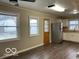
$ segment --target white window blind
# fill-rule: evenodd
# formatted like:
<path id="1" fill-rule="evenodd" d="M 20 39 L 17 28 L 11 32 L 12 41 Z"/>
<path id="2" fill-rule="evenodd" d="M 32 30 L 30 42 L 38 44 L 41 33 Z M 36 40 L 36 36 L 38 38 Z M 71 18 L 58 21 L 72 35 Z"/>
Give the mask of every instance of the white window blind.
<path id="1" fill-rule="evenodd" d="M 38 22 L 39 18 L 38 17 L 34 17 L 30 16 L 29 19 L 30 32 L 30 36 L 37 36 L 39 33 L 39 20 Z"/>
<path id="2" fill-rule="evenodd" d="M 70 20 L 69 23 L 69 30 L 79 30 L 79 21 L 77 20 Z"/>
<path id="3" fill-rule="evenodd" d="M 17 17 L 15 16 L 10 15 L 6 14 L 0 14 L 0 40 L 5 40 L 10 39 L 17 38 Z"/>

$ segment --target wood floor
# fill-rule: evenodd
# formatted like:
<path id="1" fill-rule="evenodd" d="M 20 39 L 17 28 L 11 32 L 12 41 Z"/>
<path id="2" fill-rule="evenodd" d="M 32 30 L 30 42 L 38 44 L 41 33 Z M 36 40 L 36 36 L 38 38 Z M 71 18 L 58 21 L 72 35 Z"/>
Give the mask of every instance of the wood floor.
<path id="1" fill-rule="evenodd" d="M 77 56 L 76 58 L 76 54 L 79 50 L 79 44 L 67 42 L 65 42 L 61 44 L 52 44 L 45 46 L 40 47 L 27 52 L 19 55 L 20 56 L 8 58 L 6 59 L 79 59 Z"/>

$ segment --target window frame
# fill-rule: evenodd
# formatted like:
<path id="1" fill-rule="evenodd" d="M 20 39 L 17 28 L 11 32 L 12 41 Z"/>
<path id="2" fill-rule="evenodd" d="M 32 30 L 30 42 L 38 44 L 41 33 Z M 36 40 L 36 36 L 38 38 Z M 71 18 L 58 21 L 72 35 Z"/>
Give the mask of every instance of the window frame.
<path id="1" fill-rule="evenodd" d="M 39 33 L 40 24 L 39 26 L 39 17 L 35 16 L 29 16 L 28 19 L 29 30 L 28 28 L 29 32 L 29 37 L 33 37 L 41 35 Z M 38 34 L 30 34 L 30 29 L 31 31 L 30 26 L 30 19 L 37 19 L 37 26 Z"/>
<path id="2" fill-rule="evenodd" d="M 13 16 L 17 17 L 16 22 L 16 23 L 17 35 L 16 33 L 17 37 L 15 38 L 7 38 L 3 40 L 0 40 L 0 42 L 6 42 L 11 41 L 20 40 L 20 16 L 21 15 L 12 13 L 4 12 L 0 12 L 0 16 L 1 15 Z"/>
<path id="3" fill-rule="evenodd" d="M 75 19 L 71 20 L 68 21 L 68 26 L 69 31 L 78 31 L 76 30 L 71 30 L 69 29 L 70 27 L 70 21 L 78 21 L 78 29 L 79 27 L 79 20 L 77 19 L 73 20 Z M 77 24 L 76 23 L 76 25 L 77 25 Z"/>

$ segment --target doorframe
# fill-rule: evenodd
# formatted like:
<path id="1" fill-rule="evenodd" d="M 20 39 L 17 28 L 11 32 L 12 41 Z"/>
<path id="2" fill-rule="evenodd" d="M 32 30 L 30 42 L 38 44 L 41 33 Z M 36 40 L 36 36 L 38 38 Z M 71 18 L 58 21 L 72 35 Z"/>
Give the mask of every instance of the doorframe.
<path id="1" fill-rule="evenodd" d="M 43 19 L 43 42 L 45 46 L 44 39 L 44 23 L 45 25 L 44 21 L 47 20 L 49 21 L 49 45 L 51 42 L 51 19 L 50 18 L 47 18 Z"/>

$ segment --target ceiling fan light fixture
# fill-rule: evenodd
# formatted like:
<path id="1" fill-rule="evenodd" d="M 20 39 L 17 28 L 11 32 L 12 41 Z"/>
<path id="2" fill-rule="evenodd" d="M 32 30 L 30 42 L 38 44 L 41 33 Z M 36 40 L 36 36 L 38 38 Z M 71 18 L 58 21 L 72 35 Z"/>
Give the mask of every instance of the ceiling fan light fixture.
<path id="1" fill-rule="evenodd" d="M 54 5 L 56 6 L 52 6 L 48 8 L 51 9 L 55 11 L 62 12 L 66 11 L 64 10 L 66 9 L 58 5 Z"/>
<path id="2" fill-rule="evenodd" d="M 79 12 L 73 12 L 73 14 L 77 14 Z"/>
<path id="3" fill-rule="evenodd" d="M 76 11 L 78 10 L 74 10 L 72 11 Z"/>
<path id="4" fill-rule="evenodd" d="M 69 13 L 73 14 L 78 14 L 79 12 L 78 10 L 74 10 Z"/>

